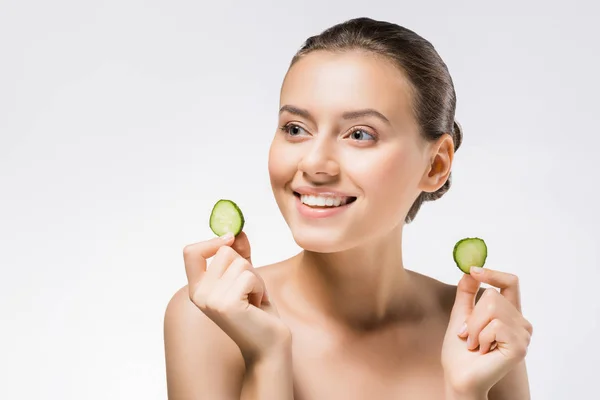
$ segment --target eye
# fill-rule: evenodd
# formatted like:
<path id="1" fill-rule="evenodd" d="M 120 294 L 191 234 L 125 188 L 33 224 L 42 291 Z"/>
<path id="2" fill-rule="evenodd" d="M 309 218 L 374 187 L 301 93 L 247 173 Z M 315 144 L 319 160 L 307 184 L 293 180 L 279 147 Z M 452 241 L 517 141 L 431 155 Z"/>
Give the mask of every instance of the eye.
<path id="1" fill-rule="evenodd" d="M 289 136 L 294 137 L 301 136 L 302 132 L 307 133 L 303 128 L 295 124 L 291 123 L 285 125 L 280 127 L 281 130 L 289 135 Z"/>
<path id="2" fill-rule="evenodd" d="M 370 140 L 375 140 L 375 135 L 370 133 L 363 129 L 355 129 L 355 130 L 351 132 L 350 137 L 351 139 L 359 141 Z"/>

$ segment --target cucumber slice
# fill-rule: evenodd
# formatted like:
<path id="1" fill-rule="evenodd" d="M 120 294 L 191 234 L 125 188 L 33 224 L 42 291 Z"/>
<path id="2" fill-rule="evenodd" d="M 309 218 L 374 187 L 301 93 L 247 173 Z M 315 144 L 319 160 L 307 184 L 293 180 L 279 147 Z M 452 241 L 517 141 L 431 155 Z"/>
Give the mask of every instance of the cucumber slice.
<path id="1" fill-rule="evenodd" d="M 487 257 L 487 247 L 485 241 L 482 239 L 474 237 L 475 238 L 465 238 L 458 241 L 454 247 L 453 252 L 453 257 L 459 269 L 465 273 L 470 274 L 470 267 L 473 266 L 483 267 Z"/>
<path id="2" fill-rule="evenodd" d="M 243 229 L 245 221 L 243 214 L 237 204 L 230 200 L 222 199 L 217 201 L 212 210 L 209 221 L 209 225 L 211 229 L 216 235 L 221 236 L 229 232 L 237 236 Z"/>

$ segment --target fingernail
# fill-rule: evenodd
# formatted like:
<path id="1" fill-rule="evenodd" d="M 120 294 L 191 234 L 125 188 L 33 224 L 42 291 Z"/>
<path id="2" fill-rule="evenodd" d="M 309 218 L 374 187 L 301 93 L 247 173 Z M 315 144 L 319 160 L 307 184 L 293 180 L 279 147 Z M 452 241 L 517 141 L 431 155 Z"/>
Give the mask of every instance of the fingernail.
<path id="1" fill-rule="evenodd" d="M 235 236 L 230 232 L 229 232 L 220 237 L 224 242 L 228 242 Z"/>
<path id="2" fill-rule="evenodd" d="M 482 272 L 484 270 L 481 267 L 473 266 L 470 268 L 470 272 L 473 273 L 478 274 Z"/>
<path id="3" fill-rule="evenodd" d="M 467 347 L 470 348 L 473 346 L 474 340 L 472 337 L 473 336 L 469 336 L 467 340 Z"/>
<path id="4" fill-rule="evenodd" d="M 461 336 L 465 333 L 467 332 L 467 324 L 465 323 L 464 322 L 459 332 L 458 333 L 459 336 Z"/>

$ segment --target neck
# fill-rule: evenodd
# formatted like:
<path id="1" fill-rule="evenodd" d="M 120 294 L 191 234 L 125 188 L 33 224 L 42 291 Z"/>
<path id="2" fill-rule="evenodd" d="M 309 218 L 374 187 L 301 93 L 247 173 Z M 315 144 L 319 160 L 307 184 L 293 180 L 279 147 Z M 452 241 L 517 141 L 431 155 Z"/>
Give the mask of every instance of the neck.
<path id="1" fill-rule="evenodd" d="M 359 330 L 369 330 L 393 322 L 418 318 L 423 313 L 419 311 L 418 296 L 412 281 L 412 275 L 404 268 L 402 258 L 402 225 L 389 234 L 355 248 L 335 253 L 319 253 L 304 251 L 298 256 L 294 272 L 294 284 L 309 309 L 316 310 L 327 320 Z"/>

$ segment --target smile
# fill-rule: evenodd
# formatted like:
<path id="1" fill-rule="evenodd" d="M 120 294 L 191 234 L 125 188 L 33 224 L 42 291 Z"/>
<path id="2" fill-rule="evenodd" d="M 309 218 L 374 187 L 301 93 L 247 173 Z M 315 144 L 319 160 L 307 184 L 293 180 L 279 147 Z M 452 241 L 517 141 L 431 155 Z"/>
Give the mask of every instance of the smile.
<path id="1" fill-rule="evenodd" d="M 301 194 L 294 192 L 296 199 L 296 207 L 300 213 L 302 215 L 309 218 L 323 218 L 332 216 L 337 214 L 348 208 L 357 198 L 349 196 L 312 195 Z"/>

